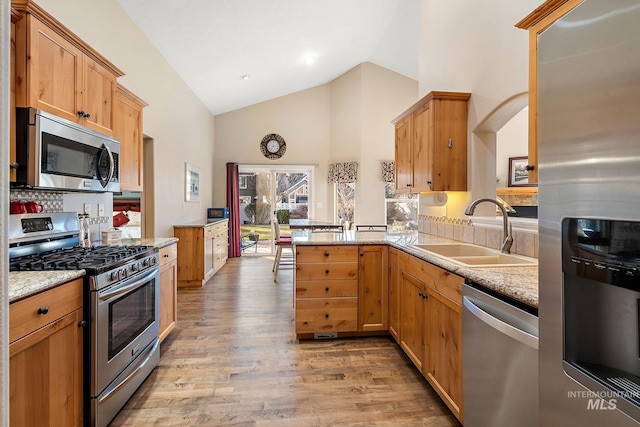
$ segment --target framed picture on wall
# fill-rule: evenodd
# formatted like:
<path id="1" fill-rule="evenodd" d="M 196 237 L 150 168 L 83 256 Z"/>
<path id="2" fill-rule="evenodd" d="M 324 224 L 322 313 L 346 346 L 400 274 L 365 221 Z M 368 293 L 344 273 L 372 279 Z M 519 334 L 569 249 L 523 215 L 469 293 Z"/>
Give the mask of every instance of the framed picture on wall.
<path id="1" fill-rule="evenodd" d="M 185 201 L 192 202 L 200 202 L 200 168 L 196 166 L 189 163 L 185 163 Z"/>
<path id="2" fill-rule="evenodd" d="M 529 184 L 528 179 L 528 172 L 526 168 L 528 164 L 528 156 L 522 156 L 518 157 L 509 157 L 509 170 L 508 187 L 535 186 L 535 184 Z"/>

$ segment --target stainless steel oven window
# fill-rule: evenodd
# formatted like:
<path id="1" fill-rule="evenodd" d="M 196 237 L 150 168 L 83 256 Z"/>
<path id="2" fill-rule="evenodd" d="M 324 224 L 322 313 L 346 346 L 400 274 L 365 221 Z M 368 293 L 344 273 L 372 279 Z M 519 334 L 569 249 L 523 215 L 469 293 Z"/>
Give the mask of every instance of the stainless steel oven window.
<path id="1" fill-rule="evenodd" d="M 156 320 L 155 305 L 155 285 L 154 281 L 150 281 L 144 286 L 109 303 L 108 328 L 108 359 L 110 360 L 132 342 L 150 325 Z"/>

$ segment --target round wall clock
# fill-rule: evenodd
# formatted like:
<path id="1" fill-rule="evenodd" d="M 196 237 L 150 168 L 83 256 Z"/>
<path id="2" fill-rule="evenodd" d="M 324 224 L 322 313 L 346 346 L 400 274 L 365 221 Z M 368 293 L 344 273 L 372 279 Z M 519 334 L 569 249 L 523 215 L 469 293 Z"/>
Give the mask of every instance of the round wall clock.
<path id="1" fill-rule="evenodd" d="M 284 140 L 280 135 L 276 134 L 270 134 L 265 136 L 262 140 L 260 144 L 260 149 L 262 154 L 267 158 L 273 160 L 281 158 L 285 154 L 286 150 L 286 144 Z"/>

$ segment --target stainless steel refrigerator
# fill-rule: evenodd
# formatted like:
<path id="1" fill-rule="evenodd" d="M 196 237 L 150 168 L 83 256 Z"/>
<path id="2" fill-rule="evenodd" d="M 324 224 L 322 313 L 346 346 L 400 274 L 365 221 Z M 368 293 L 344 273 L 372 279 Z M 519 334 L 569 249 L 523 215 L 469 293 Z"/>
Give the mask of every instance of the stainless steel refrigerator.
<path id="1" fill-rule="evenodd" d="M 540 426 L 640 426 L 640 192 L 640 0 L 586 0 L 539 36 L 538 94 L 539 104 L 539 295 L 539 375 Z"/>

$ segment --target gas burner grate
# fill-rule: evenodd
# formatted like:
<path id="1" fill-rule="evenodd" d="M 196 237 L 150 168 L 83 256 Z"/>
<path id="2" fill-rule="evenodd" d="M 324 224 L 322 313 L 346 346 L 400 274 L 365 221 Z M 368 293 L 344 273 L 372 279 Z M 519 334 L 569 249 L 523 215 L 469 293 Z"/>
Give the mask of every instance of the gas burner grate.
<path id="1" fill-rule="evenodd" d="M 152 246 L 137 245 L 121 245 L 117 246 L 94 246 L 86 248 L 77 246 L 76 247 L 57 249 L 57 250 L 15 258 L 10 260 L 10 271 L 33 271 L 56 270 L 95 269 L 103 267 L 135 256 L 154 249 Z"/>

